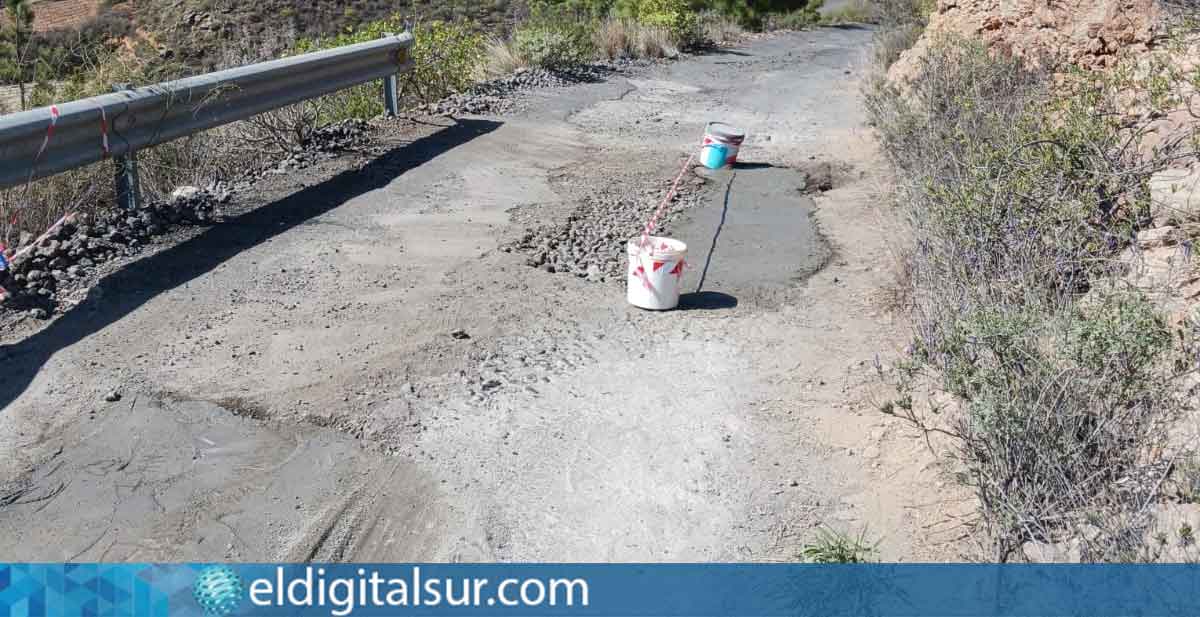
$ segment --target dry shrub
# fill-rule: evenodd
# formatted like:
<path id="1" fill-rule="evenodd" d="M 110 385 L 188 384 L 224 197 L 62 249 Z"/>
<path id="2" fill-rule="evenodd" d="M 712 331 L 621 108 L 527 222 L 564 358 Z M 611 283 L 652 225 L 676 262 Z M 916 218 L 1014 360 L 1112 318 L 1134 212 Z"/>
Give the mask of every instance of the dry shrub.
<path id="1" fill-rule="evenodd" d="M 1109 283 L 1120 268 L 1117 259 L 1149 209 L 1148 181 L 1171 153 L 1157 150 L 1149 159 L 1139 153 L 1146 126 L 1126 123 L 1118 101 L 1123 85 L 1092 76 L 1067 77 L 1054 89 L 1049 74 L 1029 69 L 1017 60 L 990 55 L 982 43 L 947 37 L 933 42 L 904 94 L 883 79 L 872 80 L 866 93 L 867 106 L 885 152 L 898 174 L 897 199 L 914 239 L 909 276 L 914 339 L 909 352 L 889 375 L 901 393 L 882 410 L 950 437 L 959 479 L 978 496 L 977 528 L 988 558 L 1003 561 L 1024 558 L 1031 545 L 1073 545 L 1086 561 L 1131 561 L 1155 558 L 1148 536 L 1173 458 L 1163 448 L 1173 424 L 1192 407 L 1184 382 L 1196 368 L 1193 326 L 1175 331 L 1140 291 Z M 913 398 L 930 386 L 958 402 L 953 413 L 940 413 L 939 395 L 922 402 Z"/>
<path id="2" fill-rule="evenodd" d="M 0 191 L 0 235 L 6 247 L 19 246 L 22 235 L 27 238 L 36 237 L 66 213 L 94 213 L 115 207 L 115 171 L 112 162 L 102 161 L 97 163 Z M 148 200 L 162 199 L 180 185 L 203 185 L 228 175 L 241 164 L 249 164 L 245 156 L 240 159 L 228 152 L 228 143 L 217 130 L 179 139 L 136 152 L 142 196 Z"/>
<path id="3" fill-rule="evenodd" d="M 638 57 L 654 59 L 665 58 L 674 58 L 678 56 L 680 50 L 675 42 L 675 37 L 669 29 L 655 26 L 640 26 L 636 32 L 637 36 L 636 47 Z"/>
<path id="4" fill-rule="evenodd" d="M 492 79 L 509 75 L 520 69 L 528 66 L 528 61 L 519 54 L 509 40 L 497 37 L 492 37 L 485 43 L 483 53 L 484 59 L 480 65 L 477 77 L 484 79 Z"/>
<path id="5" fill-rule="evenodd" d="M 67 212 L 92 213 L 115 206 L 114 170 L 112 162 L 103 161 L 98 163 L 0 191 L 0 235 L 7 247 L 17 245 L 22 235 L 37 236 Z M 150 200 L 162 198 L 182 184 L 202 185 L 225 176 L 261 158 L 261 151 L 240 153 L 231 147 L 239 131 L 230 126 L 179 139 L 136 152 L 140 185 L 144 197 Z M 158 61 L 150 62 L 139 56 L 122 52 L 98 52 L 79 57 L 86 69 L 50 88 L 35 90 L 35 97 L 46 98 L 39 103 L 78 99 L 110 92 L 114 83 L 142 85 L 169 80 L 184 72 L 183 67 Z M 113 134 L 109 139 L 118 141 L 121 136 Z"/>
<path id="6" fill-rule="evenodd" d="M 928 20 L 936 5 L 936 0 L 874 0 L 870 7 L 870 20 L 889 28 L 901 25 L 912 24 L 919 24 L 924 25 Z"/>
<path id="7" fill-rule="evenodd" d="M 15 247 L 37 236 L 67 212 L 93 212 L 105 205 L 114 203 L 113 184 L 114 173 L 110 163 L 97 163 L 25 185 L 0 191 L 0 237 L 5 247 Z"/>
<path id="8" fill-rule="evenodd" d="M 818 0 L 816 7 L 810 6 L 786 12 L 772 13 L 766 15 L 763 20 L 763 31 L 799 31 L 808 29 L 815 26 L 821 22 L 821 16 L 818 10 L 820 4 Z"/>
<path id="9" fill-rule="evenodd" d="M 321 119 L 329 115 L 325 108 L 332 102 L 331 97 L 322 97 L 264 113 L 241 122 L 230 125 L 227 133 L 231 147 L 239 152 L 252 153 L 289 154 L 301 151 L 321 125 Z"/>
<path id="10" fill-rule="evenodd" d="M 594 34 L 594 43 L 598 53 L 601 57 L 612 60 L 637 56 L 638 24 L 631 20 L 612 17 L 604 20 L 597 27 Z"/>
<path id="11" fill-rule="evenodd" d="M 889 28 L 882 29 L 875 35 L 871 53 L 873 64 L 885 71 L 900 58 L 901 54 L 912 47 L 922 35 L 924 28 L 921 24 L 908 23 Z"/>
<path id="12" fill-rule="evenodd" d="M 875 21 L 878 17 L 872 2 L 868 0 L 853 0 L 841 7 L 823 14 L 821 18 L 821 23 L 832 24 L 870 23 Z"/>
<path id="13" fill-rule="evenodd" d="M 702 35 L 704 39 L 714 44 L 720 45 L 738 42 L 745 34 L 745 30 L 737 20 L 726 14 L 714 12 L 706 12 L 701 17 L 701 25 Z"/>
<path id="14" fill-rule="evenodd" d="M 651 59 L 674 58 L 679 54 L 679 43 L 670 29 L 666 27 L 649 25 L 630 19 L 611 17 L 600 22 L 596 28 L 593 39 L 596 50 L 599 56 L 606 59 L 631 58 L 647 58 Z"/>

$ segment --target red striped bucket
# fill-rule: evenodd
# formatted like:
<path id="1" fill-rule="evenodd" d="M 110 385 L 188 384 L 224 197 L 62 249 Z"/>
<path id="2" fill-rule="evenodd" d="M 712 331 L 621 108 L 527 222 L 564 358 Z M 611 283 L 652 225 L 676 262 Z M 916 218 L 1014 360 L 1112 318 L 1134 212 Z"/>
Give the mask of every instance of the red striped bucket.
<path id="1" fill-rule="evenodd" d="M 730 125 L 719 122 L 709 122 L 706 127 L 702 146 L 717 143 L 725 146 L 728 153 L 724 165 L 731 165 L 736 163 L 740 148 L 745 138 L 745 132 Z"/>

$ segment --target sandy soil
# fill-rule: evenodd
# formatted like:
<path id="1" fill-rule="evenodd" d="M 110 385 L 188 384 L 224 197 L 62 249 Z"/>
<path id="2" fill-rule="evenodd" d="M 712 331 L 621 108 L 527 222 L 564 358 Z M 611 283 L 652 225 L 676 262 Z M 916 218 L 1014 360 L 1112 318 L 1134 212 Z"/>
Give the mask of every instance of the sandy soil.
<path id="1" fill-rule="evenodd" d="M 7 334 L 0 355 L 12 369 L 0 380 L 0 496 L 0 536 L 7 560 L 722 560 L 792 560 L 821 524 L 878 538 L 883 559 L 902 561 L 955 557 L 957 495 L 944 487 L 921 439 L 874 411 L 874 362 L 901 347 L 905 333 L 883 301 L 892 272 L 882 179 L 856 93 L 855 70 L 871 36 L 867 29 L 832 28 L 773 37 L 629 77 L 539 92 L 521 115 L 398 125 L 380 133 L 370 153 L 340 159 L 291 177 L 264 180 L 224 223 L 120 266 L 56 320 Z M 721 119 L 750 129 L 739 170 L 689 178 L 697 203 L 671 220 L 670 231 L 692 247 L 684 310 L 651 314 L 625 305 L 623 282 L 599 283 L 528 267 L 525 254 L 503 250 L 531 224 L 555 225 L 591 196 L 624 191 L 632 198 L 663 191 L 696 142 L 706 119 Z M 834 189 L 811 197 L 803 172 L 824 165 L 834 172 Z"/>

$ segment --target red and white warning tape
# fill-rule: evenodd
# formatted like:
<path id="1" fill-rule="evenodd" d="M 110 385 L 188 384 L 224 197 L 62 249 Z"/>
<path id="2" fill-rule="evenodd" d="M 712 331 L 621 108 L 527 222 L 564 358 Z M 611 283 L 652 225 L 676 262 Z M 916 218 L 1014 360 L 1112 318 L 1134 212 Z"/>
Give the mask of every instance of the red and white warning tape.
<path id="1" fill-rule="evenodd" d="M 649 239 L 655 228 L 659 219 L 674 196 L 681 180 L 695 158 L 695 153 L 692 153 L 683 165 L 680 171 L 662 202 L 645 225 L 643 233 L 639 244 L 639 248 L 644 248 L 647 246 Z M 654 249 L 652 246 L 649 252 L 653 253 Z"/>
<path id="2" fill-rule="evenodd" d="M 101 119 L 100 123 L 102 143 L 102 150 L 104 157 L 108 157 L 111 153 L 109 145 L 108 134 L 108 123 L 104 107 L 101 105 L 99 108 Z"/>
<path id="3" fill-rule="evenodd" d="M 62 216 L 37 238 L 7 259 L 9 263 L 15 263 L 56 232 L 61 225 L 73 219 L 76 213 L 71 211 Z"/>
<path id="4" fill-rule="evenodd" d="M 29 190 L 40 161 L 48 149 L 54 136 L 56 127 L 60 117 L 60 112 L 57 105 L 49 105 L 48 110 L 50 115 L 49 122 L 42 142 L 34 158 L 25 187 L 24 199 L 28 200 Z M 15 254 L 9 255 L 7 248 L 0 246 L 0 269 L 7 269 L 51 234 L 60 226 L 74 216 L 75 212 L 68 212 L 45 231 L 38 239 Z M 101 151 L 105 159 L 112 154 L 109 141 L 109 124 L 105 108 L 101 104 L 98 108 L 100 116 Z M 15 206 L 10 222 L 10 226 L 16 227 L 21 212 L 27 204 Z"/>
<path id="5" fill-rule="evenodd" d="M 668 244 L 664 243 L 659 247 L 651 246 L 649 240 L 659 221 L 676 193 L 680 182 L 696 157 L 694 152 L 684 163 L 681 169 L 661 203 L 644 226 L 643 232 L 638 245 L 637 259 L 639 263 L 634 267 L 632 274 L 641 280 L 644 287 L 652 292 L 656 291 L 644 266 L 641 262 L 644 254 L 652 257 L 657 249 L 665 250 L 669 248 Z M 669 273 L 680 278 L 684 265 L 684 261 L 680 260 Z M 652 271 L 657 271 L 663 267 L 666 262 L 651 259 Z"/>
<path id="6" fill-rule="evenodd" d="M 56 125 L 59 118 L 59 111 L 56 105 L 49 106 L 50 118 L 50 123 L 47 128 L 43 141 L 39 149 L 31 166 L 28 182 L 32 182 L 37 166 L 46 150 L 53 136 Z"/>

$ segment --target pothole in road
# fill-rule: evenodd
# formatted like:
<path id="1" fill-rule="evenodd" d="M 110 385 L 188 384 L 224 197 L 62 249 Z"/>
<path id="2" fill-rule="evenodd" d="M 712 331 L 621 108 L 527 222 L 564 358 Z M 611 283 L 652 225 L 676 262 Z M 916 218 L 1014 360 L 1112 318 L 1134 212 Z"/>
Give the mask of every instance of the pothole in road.
<path id="1" fill-rule="evenodd" d="M 657 179 L 653 184 L 640 182 L 640 188 L 630 188 L 630 183 L 615 183 L 609 178 L 579 198 L 579 204 L 561 222 L 542 224 L 530 228 L 516 241 L 502 248 L 507 252 L 515 251 L 528 254 L 527 265 L 553 273 L 570 274 L 593 281 L 624 280 L 625 245 L 627 240 L 641 233 L 646 223 L 665 198 L 670 188 Z M 660 219 L 656 234 L 670 234 L 670 223 L 681 213 L 694 207 L 702 201 L 706 179 L 688 171 L 681 181 L 678 189 Z"/>
<path id="2" fill-rule="evenodd" d="M 734 169 L 710 170 L 699 167 L 685 174 L 677 194 L 665 212 L 656 233 L 673 236 L 689 244 L 690 273 L 687 283 L 698 291 L 714 289 L 713 285 L 744 290 L 751 286 L 791 284 L 819 270 L 832 252 L 811 221 L 814 205 L 808 196 L 831 190 L 853 170 L 843 163 L 813 159 L 790 169 L 763 163 L 739 163 Z M 625 243 L 638 235 L 666 193 L 666 188 L 638 189 L 610 182 L 585 193 L 562 222 L 531 227 L 517 241 L 505 246 L 504 251 L 526 253 L 526 265 L 554 273 L 565 273 L 596 282 L 625 281 Z M 662 185 L 661 177 L 653 184 Z"/>

